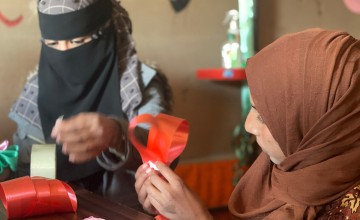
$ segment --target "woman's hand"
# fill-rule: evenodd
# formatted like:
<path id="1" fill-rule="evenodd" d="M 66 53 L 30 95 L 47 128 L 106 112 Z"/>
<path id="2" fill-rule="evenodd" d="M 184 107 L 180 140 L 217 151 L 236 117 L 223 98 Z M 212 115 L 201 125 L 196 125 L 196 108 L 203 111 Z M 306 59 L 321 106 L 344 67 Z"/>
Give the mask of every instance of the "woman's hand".
<path id="1" fill-rule="evenodd" d="M 82 113 L 65 120 L 60 119 L 56 121 L 56 123 L 52 131 L 51 135 L 56 141 L 58 143 L 62 144 L 62 153 L 69 155 L 69 161 L 76 163 L 84 162 L 94 158 L 99 155 L 102 151 L 110 146 L 115 146 L 119 139 L 121 130 L 120 127 L 115 120 L 98 113 Z"/>
<path id="2" fill-rule="evenodd" d="M 189 219 L 213 219 L 207 209 L 201 201 L 185 184 L 169 167 L 160 162 L 157 162 L 158 171 L 153 170 L 146 165 L 142 165 L 138 170 L 136 174 L 136 180 L 135 187 L 138 194 L 139 201 L 143 205 L 144 209 L 151 213 L 159 213 L 169 219 L 173 220 L 182 219 L 182 220 Z M 157 212 L 153 211 L 157 209 Z"/>

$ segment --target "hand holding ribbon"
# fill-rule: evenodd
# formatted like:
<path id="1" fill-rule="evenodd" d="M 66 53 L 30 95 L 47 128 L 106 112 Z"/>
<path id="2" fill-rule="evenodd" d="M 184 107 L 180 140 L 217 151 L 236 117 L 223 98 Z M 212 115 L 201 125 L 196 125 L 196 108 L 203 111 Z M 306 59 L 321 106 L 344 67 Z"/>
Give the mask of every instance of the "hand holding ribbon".
<path id="1" fill-rule="evenodd" d="M 189 126 L 187 121 L 169 115 L 163 114 L 159 114 L 155 117 L 149 114 L 144 114 L 138 116 L 131 120 L 129 126 L 128 135 L 132 143 L 138 151 L 141 156 L 143 163 L 148 163 L 153 169 L 157 169 L 153 162 L 160 161 L 168 165 L 178 157 L 183 151 L 187 143 Z M 135 127 L 140 124 L 149 124 L 150 126 L 148 137 L 147 145 L 145 146 L 136 139 L 135 134 Z M 162 220 L 168 219 L 161 215 L 157 215 L 155 219 Z"/>
<path id="2" fill-rule="evenodd" d="M 60 180 L 52 179 L 48 179 L 41 177 L 31 177 L 26 176 L 20 178 L 14 179 L 0 183 L 0 198 L 6 210 L 7 219 L 18 218 L 55 213 L 76 212 L 77 206 L 77 201 L 75 193 L 70 186 Z"/>
<path id="3" fill-rule="evenodd" d="M 8 167 L 9 167 L 11 171 L 15 172 L 17 167 L 18 157 L 18 147 L 17 145 L 13 145 L 9 146 L 9 142 L 5 140 L 0 145 L 0 174 L 3 173 L 4 169 Z"/>

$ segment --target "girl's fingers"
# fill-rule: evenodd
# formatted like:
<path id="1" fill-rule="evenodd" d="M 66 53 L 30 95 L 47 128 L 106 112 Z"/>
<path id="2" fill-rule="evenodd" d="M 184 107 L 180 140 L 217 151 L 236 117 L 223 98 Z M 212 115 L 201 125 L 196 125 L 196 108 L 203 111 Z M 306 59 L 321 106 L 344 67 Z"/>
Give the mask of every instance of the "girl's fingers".
<path id="1" fill-rule="evenodd" d="M 159 161 L 155 163 L 158 169 L 158 171 L 170 184 L 171 185 L 175 184 L 179 182 L 180 178 L 170 167 Z"/>
<path id="2" fill-rule="evenodd" d="M 143 206 L 144 210 L 145 210 L 149 213 L 154 215 L 157 214 L 158 214 L 156 210 L 153 205 L 152 205 L 150 200 L 147 198 L 146 198 L 143 204 Z"/>

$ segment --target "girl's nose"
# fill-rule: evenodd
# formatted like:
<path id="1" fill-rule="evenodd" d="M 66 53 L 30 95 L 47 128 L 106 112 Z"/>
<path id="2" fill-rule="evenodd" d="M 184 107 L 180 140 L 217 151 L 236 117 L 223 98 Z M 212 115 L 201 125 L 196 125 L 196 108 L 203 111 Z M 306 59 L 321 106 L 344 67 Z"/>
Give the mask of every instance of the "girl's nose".
<path id="1" fill-rule="evenodd" d="M 249 133 L 255 135 L 255 136 L 258 135 L 258 131 L 257 124 L 258 124 L 256 120 L 257 120 L 256 117 L 256 113 L 255 115 L 254 111 L 250 110 L 247 116 L 245 123 L 245 130 Z"/>

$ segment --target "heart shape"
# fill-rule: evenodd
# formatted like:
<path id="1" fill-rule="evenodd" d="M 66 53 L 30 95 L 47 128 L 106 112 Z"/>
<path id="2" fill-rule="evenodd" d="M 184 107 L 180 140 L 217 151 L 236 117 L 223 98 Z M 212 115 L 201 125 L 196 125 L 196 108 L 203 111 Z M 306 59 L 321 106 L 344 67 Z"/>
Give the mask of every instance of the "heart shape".
<path id="1" fill-rule="evenodd" d="M 182 119 L 172 116 L 160 113 L 155 117 L 149 114 L 143 114 L 136 117 L 132 119 L 129 125 L 128 134 L 129 138 L 132 143 L 136 148 L 140 154 L 144 163 L 151 161 L 161 161 L 167 164 L 169 164 L 179 156 L 183 151 L 186 145 L 188 137 L 189 124 L 186 120 Z M 149 131 L 147 145 L 145 146 L 136 138 L 135 133 L 135 128 L 140 124 L 147 124 L 151 126 Z"/>

